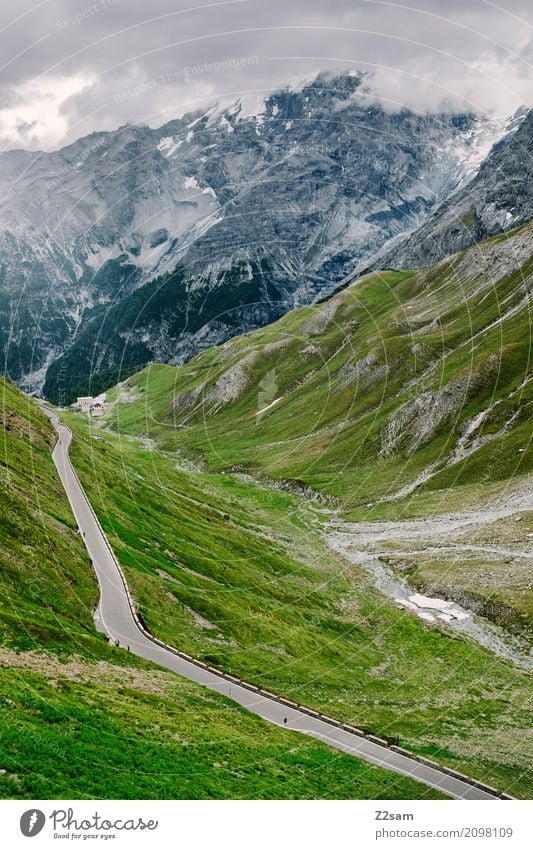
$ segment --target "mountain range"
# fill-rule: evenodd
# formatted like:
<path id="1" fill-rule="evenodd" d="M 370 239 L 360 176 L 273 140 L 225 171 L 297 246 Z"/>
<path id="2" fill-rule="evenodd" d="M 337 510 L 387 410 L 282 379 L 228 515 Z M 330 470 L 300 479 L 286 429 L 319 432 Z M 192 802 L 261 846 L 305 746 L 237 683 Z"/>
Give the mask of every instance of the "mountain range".
<path id="1" fill-rule="evenodd" d="M 157 129 L 127 125 L 113 132 L 95 133 L 53 153 L 10 151 L 0 154 L 0 337 L 5 356 L 4 371 L 26 389 L 59 400 L 69 400 L 95 377 L 94 387 L 112 384 L 120 374 L 154 360 L 180 363 L 207 347 L 278 318 L 293 307 L 327 296 L 348 276 L 353 276 L 392 240 L 424 223 L 441 204 L 476 172 L 482 159 L 506 130 L 502 122 L 466 114 L 419 115 L 407 110 L 387 111 L 369 93 L 364 74 L 321 75 L 298 89 L 278 91 L 252 106 L 243 102 L 188 114 Z"/>

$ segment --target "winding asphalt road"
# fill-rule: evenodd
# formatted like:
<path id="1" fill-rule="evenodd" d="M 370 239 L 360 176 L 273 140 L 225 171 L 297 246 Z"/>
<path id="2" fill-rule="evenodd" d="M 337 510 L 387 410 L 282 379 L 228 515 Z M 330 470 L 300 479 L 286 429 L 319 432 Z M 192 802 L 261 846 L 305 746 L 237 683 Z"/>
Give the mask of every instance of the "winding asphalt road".
<path id="1" fill-rule="evenodd" d="M 451 775 L 436 766 L 421 762 L 386 745 L 337 726 L 330 722 L 285 704 L 241 684 L 183 657 L 148 634 L 137 619 L 129 591 L 119 565 L 70 462 L 69 449 L 72 438 L 71 430 L 61 423 L 56 412 L 42 405 L 43 410 L 51 420 L 59 438 L 52 455 L 100 584 L 100 598 L 96 619 L 111 641 L 141 657 L 232 699 L 250 711 L 273 724 L 313 737 L 330 746 L 375 765 L 415 779 L 454 798 L 465 799 L 498 799 L 498 792 L 482 786 L 475 786 L 456 774 Z"/>

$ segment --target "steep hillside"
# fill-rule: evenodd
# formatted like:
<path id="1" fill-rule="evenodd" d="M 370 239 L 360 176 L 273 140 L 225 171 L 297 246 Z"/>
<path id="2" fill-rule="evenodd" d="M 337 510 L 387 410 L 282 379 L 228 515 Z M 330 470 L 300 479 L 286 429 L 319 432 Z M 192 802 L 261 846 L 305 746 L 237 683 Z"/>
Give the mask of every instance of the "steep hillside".
<path id="1" fill-rule="evenodd" d="M 516 116 L 510 132 L 496 145 L 475 176 L 464 188 L 451 196 L 425 224 L 384 257 L 383 262 L 387 267 L 400 268 L 414 268 L 428 265 L 494 235 L 511 230 L 533 218 L 533 111 Z"/>
<path id="2" fill-rule="evenodd" d="M 504 132 L 502 124 L 466 115 L 421 116 L 406 110 L 390 114 L 367 97 L 363 76 L 322 75 L 301 89 L 276 92 L 248 111 L 240 100 L 227 110 L 217 107 L 184 116 L 157 129 L 127 125 L 114 132 L 94 134 L 54 153 L 11 151 L 0 154 L 0 345 L 5 354 L 4 371 L 30 390 L 42 388 L 48 366 L 73 342 L 73 348 L 51 372 L 45 391 L 55 400 L 95 371 L 118 367 L 124 359 L 139 366 L 152 359 L 180 361 L 236 333 L 272 320 L 295 305 L 311 302 L 318 293 L 328 294 L 341 279 L 391 238 L 420 224 L 477 165 L 492 141 Z M 198 291 L 214 300 L 196 328 L 176 320 L 190 294 Z M 133 293 L 158 276 L 164 281 L 164 297 L 157 296 L 148 315 L 141 310 Z M 123 298 L 135 320 L 118 338 L 115 327 Z M 244 295 L 231 291 L 236 279 L 250 282 Z M 156 291 L 150 285 L 140 296 L 144 306 Z M 79 332 L 90 324 L 90 338 Z M 238 317 L 231 311 L 245 303 Z M 85 361 L 88 343 L 91 369 Z M 178 268 L 176 278 L 164 276 Z"/>
<path id="3" fill-rule="evenodd" d="M 0 711 L 0 798 L 290 798 L 349 797 L 432 798 L 437 795 L 422 786 L 267 725 L 227 700 L 166 672 L 160 671 L 111 646 L 93 629 L 92 612 L 97 600 L 97 587 L 50 456 L 53 434 L 47 418 L 9 382 L 1 379 L 2 445 L 0 459 Z"/>
<path id="4" fill-rule="evenodd" d="M 0 586 L 0 637 L 2 644 L 18 650 L 31 649 L 38 645 L 43 649 L 68 653 L 83 650 L 100 656 L 106 647 L 94 632 L 92 613 L 97 601 L 97 589 L 84 548 L 76 532 L 75 523 L 51 458 L 54 434 L 49 422 L 31 399 L 21 394 L 11 382 L 1 378 L 0 414 L 2 418 L 0 468 L 0 532 L 1 536 L 0 561 L 2 580 Z"/>
<path id="5" fill-rule="evenodd" d="M 389 523 L 374 532 L 369 526 L 344 528 L 348 536 L 334 539 L 338 551 L 359 546 L 359 561 L 381 555 L 420 589 L 459 601 L 516 634 L 531 635 L 533 599 L 528 571 L 532 555 L 528 534 L 533 504 L 528 494 L 533 458 L 530 423 L 532 410 L 530 297 L 533 269 L 531 223 L 506 235 L 494 238 L 422 272 L 386 272 L 369 275 L 323 304 L 294 311 L 269 327 L 206 352 L 180 369 L 154 365 L 120 385 L 112 397 L 111 423 L 117 431 L 156 439 L 161 448 L 204 458 L 213 470 L 247 472 L 262 480 L 275 479 L 294 491 L 319 493 L 351 520 L 382 520 Z M 407 529 L 393 524 L 402 518 L 440 516 L 439 520 Z M 484 506 L 482 515 L 460 519 L 455 516 Z M 446 545 L 446 527 L 454 528 L 454 545 Z"/>
<path id="6" fill-rule="evenodd" d="M 164 448 L 180 447 L 202 452 L 214 469 L 242 468 L 264 476 L 296 480 L 341 500 L 347 510 L 399 494 L 410 485 L 415 495 L 441 492 L 482 481 L 487 484 L 527 474 L 531 469 L 530 295 L 533 271 L 532 242 L 533 225 L 528 224 L 419 272 L 380 272 L 364 277 L 323 304 L 294 311 L 273 325 L 210 350 L 178 369 L 154 365 L 126 381 L 116 392 L 112 422 L 117 429 L 156 437 Z"/>

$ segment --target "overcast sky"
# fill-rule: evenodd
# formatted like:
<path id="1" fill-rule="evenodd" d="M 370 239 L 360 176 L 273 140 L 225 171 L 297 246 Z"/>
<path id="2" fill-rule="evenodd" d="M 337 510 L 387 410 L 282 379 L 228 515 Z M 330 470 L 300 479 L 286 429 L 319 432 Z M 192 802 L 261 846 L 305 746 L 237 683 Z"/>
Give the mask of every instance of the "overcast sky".
<path id="1" fill-rule="evenodd" d="M 214 101 L 232 101 L 244 93 L 249 101 L 287 84 L 296 84 L 323 70 L 362 69 L 372 74 L 371 85 L 390 109 L 407 105 L 426 112 L 444 107 L 505 115 L 532 101 L 533 7 L 531 0 L 416 0 L 404 3 L 363 0 L 98 0 L 2 0 L 0 10 L 1 65 L 0 86 L 0 147 L 55 148 L 97 129 L 112 129 L 130 120 L 155 125 Z"/>

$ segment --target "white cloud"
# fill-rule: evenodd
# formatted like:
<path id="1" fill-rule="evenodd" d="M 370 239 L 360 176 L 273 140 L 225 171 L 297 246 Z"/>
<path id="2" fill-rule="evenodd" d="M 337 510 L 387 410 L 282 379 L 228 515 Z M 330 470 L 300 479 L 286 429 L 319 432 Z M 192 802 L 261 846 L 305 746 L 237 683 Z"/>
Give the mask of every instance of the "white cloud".
<path id="1" fill-rule="evenodd" d="M 35 93 L 2 110 L 0 132 L 9 143 L 30 146 L 61 144 L 97 129 L 110 129 L 129 121 L 158 124 L 216 100 L 229 103 L 244 95 L 250 102 L 291 81 L 311 77 L 321 70 L 362 69 L 372 74 L 372 87 L 393 109 L 405 105 L 427 111 L 448 107 L 510 115 L 521 103 L 532 105 L 533 9 L 529 0 L 376 0 L 189 0 L 177 8 L 174 0 L 153 0 L 148 4 L 135 0 L 51 0 L 32 11 L 33 0 L 3 0 L 0 10 L 0 29 L 5 45 L 0 83 L 0 104 L 17 88 Z M 57 23 L 71 18 L 74 13 L 81 13 L 75 24 L 59 27 Z M 83 15 L 83 7 L 98 6 L 98 13 Z M 50 115 L 43 98 L 51 94 Z"/>
<path id="2" fill-rule="evenodd" d="M 69 113 L 65 107 L 70 97 L 81 93 L 93 84 L 93 79 L 86 77 L 52 77 L 45 77 L 37 83 L 29 83 L 23 87 L 13 90 L 0 106 L 0 137 L 4 142 L 4 147 L 20 146 L 46 149 L 53 146 L 68 133 L 70 125 Z"/>

